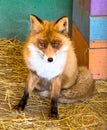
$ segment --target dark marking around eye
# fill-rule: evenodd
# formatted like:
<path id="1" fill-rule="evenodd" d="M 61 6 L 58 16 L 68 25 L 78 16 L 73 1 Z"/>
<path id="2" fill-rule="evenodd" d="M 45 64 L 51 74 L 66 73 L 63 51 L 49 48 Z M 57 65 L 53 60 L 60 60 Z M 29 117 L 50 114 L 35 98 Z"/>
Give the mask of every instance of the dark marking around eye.
<path id="1" fill-rule="evenodd" d="M 53 42 L 52 45 L 52 47 L 56 49 L 60 48 L 61 44 L 58 42 Z"/>
<path id="2" fill-rule="evenodd" d="M 44 49 L 46 49 L 48 45 L 46 44 L 48 43 L 43 42 L 39 42 L 38 44 L 39 48 Z"/>

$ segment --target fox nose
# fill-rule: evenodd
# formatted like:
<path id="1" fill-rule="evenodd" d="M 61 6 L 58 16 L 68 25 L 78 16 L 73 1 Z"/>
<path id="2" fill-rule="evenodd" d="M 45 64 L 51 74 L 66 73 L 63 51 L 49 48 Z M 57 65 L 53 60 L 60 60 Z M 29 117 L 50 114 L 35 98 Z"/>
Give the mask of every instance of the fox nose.
<path id="1" fill-rule="evenodd" d="M 51 58 L 48 58 L 48 62 L 53 62 L 53 58 L 49 57 Z"/>

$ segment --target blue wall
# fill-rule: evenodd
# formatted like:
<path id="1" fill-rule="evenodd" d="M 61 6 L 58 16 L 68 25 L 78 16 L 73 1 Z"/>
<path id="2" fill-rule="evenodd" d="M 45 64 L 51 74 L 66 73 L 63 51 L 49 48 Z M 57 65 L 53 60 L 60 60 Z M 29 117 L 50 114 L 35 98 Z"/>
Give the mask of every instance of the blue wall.
<path id="1" fill-rule="evenodd" d="M 72 16 L 72 6 L 73 0 L 0 0 L 0 38 L 5 37 L 12 38 L 10 37 L 15 37 L 15 36 L 19 39 L 23 41 L 25 40 L 29 32 L 29 16 L 30 14 L 34 14 L 41 18 L 41 19 L 56 20 L 65 15 L 69 17 L 69 23 L 70 21 L 69 27 L 70 25 L 70 31 L 68 32 L 71 32 Z"/>
<path id="2" fill-rule="evenodd" d="M 107 16 L 102 16 L 104 17 L 90 17 L 90 39 L 91 41 L 98 40 L 103 40 L 107 41 Z"/>

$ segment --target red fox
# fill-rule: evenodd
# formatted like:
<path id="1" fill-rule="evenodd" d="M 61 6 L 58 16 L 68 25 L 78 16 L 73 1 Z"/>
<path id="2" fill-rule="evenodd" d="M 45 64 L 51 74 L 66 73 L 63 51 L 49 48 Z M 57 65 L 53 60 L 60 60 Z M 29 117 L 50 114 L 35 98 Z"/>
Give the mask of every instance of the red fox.
<path id="1" fill-rule="evenodd" d="M 53 117 L 57 118 L 58 116 L 58 101 L 64 103 L 70 103 L 84 99 L 92 94 L 94 89 L 94 81 L 93 81 L 91 73 L 84 67 L 78 67 L 77 62 L 77 60 L 72 41 L 71 40 L 68 35 L 68 17 L 64 16 L 65 17 L 62 17 L 56 21 L 50 21 L 50 22 L 45 20 L 43 21 L 36 16 L 31 14 L 30 19 L 31 27 L 29 36 L 23 50 L 23 54 L 26 65 L 29 71 L 29 72 L 25 88 L 23 97 L 22 98 L 17 106 L 17 110 L 18 109 L 24 110 L 26 104 L 29 96 L 31 96 L 32 91 L 36 89 L 38 90 L 41 96 L 45 96 L 46 97 L 50 96 L 51 102 L 50 116 Z"/>

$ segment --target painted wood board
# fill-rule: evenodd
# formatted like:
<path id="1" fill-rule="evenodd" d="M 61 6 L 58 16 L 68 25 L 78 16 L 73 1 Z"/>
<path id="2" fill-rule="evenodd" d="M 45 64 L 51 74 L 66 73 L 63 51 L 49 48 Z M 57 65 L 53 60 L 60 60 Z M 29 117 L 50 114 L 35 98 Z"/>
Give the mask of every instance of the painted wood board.
<path id="1" fill-rule="evenodd" d="M 69 18 L 69 24 L 71 28 L 72 20 L 72 12 L 73 0 L 37 0 L 0 0 L 0 38 L 5 37 L 9 38 L 16 37 L 22 41 L 25 41 L 26 38 L 29 33 L 30 24 L 29 19 L 30 14 L 34 14 L 36 15 L 43 20 L 45 19 L 50 20 L 56 20 L 63 16 L 68 16 Z M 68 31 L 71 32 L 71 30 Z"/>
<path id="2" fill-rule="evenodd" d="M 107 15 L 107 0 L 91 0 L 91 16 L 103 16 Z"/>
<path id="3" fill-rule="evenodd" d="M 84 11 L 86 11 L 90 12 L 91 0 L 79 0 L 80 5 L 84 8 Z"/>
<path id="4" fill-rule="evenodd" d="M 98 40 L 107 40 L 107 16 L 105 17 L 90 17 L 90 39 L 91 41 Z"/>
<path id="5" fill-rule="evenodd" d="M 88 57 L 88 44 L 78 29 L 74 23 L 73 22 L 72 29 L 72 39 L 74 43 L 74 46 L 76 54 L 78 59 L 78 63 L 79 65 L 83 65 L 88 67 L 88 60 L 89 62 Z"/>
<path id="6" fill-rule="evenodd" d="M 82 5 L 80 0 L 74 0 L 73 3 L 73 21 L 80 31 L 83 36 L 87 42 L 88 44 L 89 38 L 89 31 L 90 25 L 89 22 L 90 24 L 90 19 L 89 18 L 90 14 L 89 11 L 85 10 L 83 6 L 84 5 Z"/>
<path id="7" fill-rule="evenodd" d="M 90 48 L 94 48 L 98 49 L 99 47 L 99 49 L 103 48 L 107 48 L 107 41 L 90 41 L 90 45 L 89 43 L 90 47 Z"/>
<path id="8" fill-rule="evenodd" d="M 89 49 L 89 68 L 93 75 L 94 79 L 107 79 L 107 48 L 103 48 L 105 49 Z"/>

